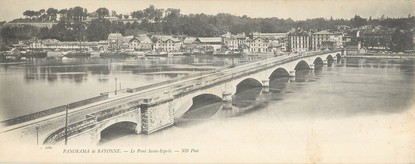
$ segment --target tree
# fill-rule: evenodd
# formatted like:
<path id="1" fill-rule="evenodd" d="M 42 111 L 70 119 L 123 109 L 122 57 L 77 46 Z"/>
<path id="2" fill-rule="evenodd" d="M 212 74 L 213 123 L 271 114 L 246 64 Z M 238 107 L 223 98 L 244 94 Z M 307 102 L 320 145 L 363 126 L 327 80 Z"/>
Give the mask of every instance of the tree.
<path id="1" fill-rule="evenodd" d="M 156 9 L 155 13 L 154 14 L 154 21 L 158 22 L 162 20 L 164 11 L 164 9 Z"/>
<path id="2" fill-rule="evenodd" d="M 397 52 L 402 52 L 406 50 L 413 50 L 413 34 L 411 31 L 406 31 L 398 29 L 396 29 L 392 36 L 392 45 L 391 47 L 392 51 Z"/>
<path id="3" fill-rule="evenodd" d="M 146 18 L 149 20 L 154 20 L 156 16 L 156 10 L 154 6 L 152 5 L 149 6 L 149 7 L 143 10 Z"/>
<path id="4" fill-rule="evenodd" d="M 132 12 L 131 16 L 133 17 L 131 18 L 137 18 L 138 19 L 145 18 L 145 13 L 143 11 L 139 10 L 140 11 L 136 11 Z"/>
<path id="5" fill-rule="evenodd" d="M 62 9 L 60 10 L 59 10 L 58 14 L 60 14 L 60 20 L 65 20 L 67 17 L 68 10 L 66 9 Z"/>
<path id="6" fill-rule="evenodd" d="M 58 12 L 58 10 L 53 8 L 48 8 L 46 12 L 46 13 L 48 16 L 50 21 L 56 21 L 57 16 Z"/>
<path id="7" fill-rule="evenodd" d="M 79 6 L 77 6 L 73 8 L 73 20 L 76 22 L 80 22 L 84 20 L 86 15 L 85 14 L 83 8 Z"/>
<path id="8" fill-rule="evenodd" d="M 42 15 L 46 14 L 45 13 L 45 9 L 41 9 L 40 11 L 39 9 L 39 14 Z"/>
<path id="9" fill-rule="evenodd" d="M 111 13 L 111 17 L 117 17 L 117 12 L 114 10 L 112 10 Z"/>
<path id="10" fill-rule="evenodd" d="M 42 14 L 38 11 L 34 11 L 34 16 L 37 18 Z"/>
<path id="11" fill-rule="evenodd" d="M 35 12 L 31 10 L 25 10 L 27 11 L 23 12 L 23 15 L 27 17 L 32 18 L 35 14 Z"/>
<path id="12" fill-rule="evenodd" d="M 109 10 L 106 8 L 98 8 L 96 12 L 98 14 L 98 18 L 104 18 L 104 17 L 109 15 Z"/>
<path id="13" fill-rule="evenodd" d="M 352 21 L 350 21 L 352 26 L 355 27 L 359 27 L 363 26 L 367 24 L 367 20 L 360 17 L 361 16 L 355 15 L 355 17 L 350 20 Z"/>

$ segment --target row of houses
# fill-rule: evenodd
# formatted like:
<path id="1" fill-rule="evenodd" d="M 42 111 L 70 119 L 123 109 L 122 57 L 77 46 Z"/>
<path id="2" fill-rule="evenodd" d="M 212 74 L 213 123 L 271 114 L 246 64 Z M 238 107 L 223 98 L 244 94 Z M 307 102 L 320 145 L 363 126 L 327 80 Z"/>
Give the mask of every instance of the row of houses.
<path id="1" fill-rule="evenodd" d="M 248 35 L 244 33 L 236 34 L 227 33 L 217 37 L 197 37 L 165 35 L 150 35 L 144 34 L 133 36 L 124 36 L 119 33 L 113 33 L 109 34 L 108 39 L 97 42 L 62 42 L 53 39 L 39 40 L 35 40 L 31 41 L 26 44 L 29 48 L 38 49 L 60 49 L 69 50 L 82 48 L 111 51 L 118 50 L 141 51 L 166 52 L 174 52 L 194 50 L 215 51 L 219 52 L 228 51 L 238 51 L 248 53 L 260 53 L 269 52 L 273 53 L 290 51 L 294 52 L 315 51 L 327 49 L 342 48 L 358 38 L 362 41 L 362 45 L 367 48 L 387 50 L 390 49 L 392 34 L 391 32 L 357 32 L 348 35 L 344 33 L 336 32 L 328 30 L 312 31 L 293 30 L 287 33 L 263 33 L 255 32 Z"/>
<path id="2" fill-rule="evenodd" d="M 61 42 L 55 39 L 35 40 L 28 42 L 28 47 L 32 49 L 56 49 L 69 50 L 82 48 L 98 50 L 114 51 L 118 50 L 141 51 L 166 52 L 176 52 L 197 49 L 207 51 L 214 51 L 218 52 L 230 50 L 231 51 L 238 51 L 248 53 L 256 53 L 273 52 L 271 53 L 290 51 L 307 51 L 313 49 L 320 48 L 320 45 L 325 45 L 325 41 L 332 40 L 337 37 L 324 37 L 321 33 L 316 33 L 316 36 L 323 36 L 312 41 L 317 43 L 310 46 L 309 36 L 305 32 L 289 33 L 253 33 L 248 36 L 244 33 L 236 34 L 231 34 L 229 32 L 219 37 L 192 37 L 165 35 L 150 35 L 143 34 L 135 36 L 124 36 L 119 33 L 113 33 L 109 34 L 108 39 L 97 42 Z M 335 45 L 339 44 L 337 41 Z"/>
<path id="3" fill-rule="evenodd" d="M 229 32 L 219 37 L 192 37 L 182 36 L 160 35 L 155 35 L 149 36 L 144 34 L 136 36 L 123 36 L 119 33 L 113 33 L 108 36 L 108 50 L 123 49 L 128 49 L 138 51 L 172 52 L 196 49 L 207 51 L 214 51 L 218 52 L 227 50 L 251 53 L 273 52 L 282 51 L 286 51 L 286 39 L 288 35 L 287 33 L 253 33 L 251 37 L 249 37 L 243 33 L 234 35 Z"/>
<path id="4" fill-rule="evenodd" d="M 339 32 L 335 32 L 328 30 L 324 30 L 312 33 L 313 32 L 308 32 L 300 30 L 296 30 L 289 33 L 289 38 L 288 36 L 289 44 L 289 51 L 296 52 L 311 51 L 316 51 L 318 50 L 327 49 L 342 48 L 344 40 L 343 39 L 343 34 Z"/>
<path id="5" fill-rule="evenodd" d="M 43 50 L 62 50 L 66 51 L 77 50 L 81 49 L 84 50 L 97 50 L 100 45 L 102 46 L 107 43 L 99 42 L 62 42 L 58 40 L 54 39 L 42 39 L 44 40 L 36 39 L 32 39 L 30 40 L 24 41 L 20 41 L 17 45 L 13 45 L 13 47 L 19 47 L 27 49 L 36 50 L 42 49 Z"/>

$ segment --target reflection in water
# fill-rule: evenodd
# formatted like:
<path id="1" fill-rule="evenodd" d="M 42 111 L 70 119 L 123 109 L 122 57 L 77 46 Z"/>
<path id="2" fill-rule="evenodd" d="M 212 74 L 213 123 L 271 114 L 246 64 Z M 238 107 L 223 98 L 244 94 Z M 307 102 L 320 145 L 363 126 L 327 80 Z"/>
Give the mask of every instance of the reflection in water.
<path id="1" fill-rule="evenodd" d="M 271 147 L 275 145 L 278 147 L 282 145 L 295 145 L 296 138 L 308 133 L 313 128 L 318 128 L 318 122 L 327 120 L 336 125 L 340 121 L 343 125 L 359 123 L 359 128 L 362 124 L 371 127 L 380 120 L 374 120 L 369 117 L 355 117 L 365 115 L 384 115 L 389 118 L 389 113 L 398 113 L 410 109 L 409 105 L 413 104 L 414 90 L 414 78 L 413 65 L 386 68 L 348 67 L 345 62 L 353 65 L 353 61 L 342 59 L 340 63 L 333 63 L 332 67 L 324 67 L 320 70 L 307 71 L 296 73 L 296 77 L 280 77 L 270 81 L 270 93 L 266 94 L 259 93 L 260 88 L 253 88 L 232 96 L 234 107 L 230 110 L 226 110 L 219 107 L 221 103 L 212 103 L 218 106 L 206 105 L 198 109 L 203 110 L 219 109 L 216 114 L 209 118 L 203 119 L 175 120 L 174 127 L 165 129 L 162 133 L 155 133 L 150 137 L 143 135 L 127 135 L 116 140 L 112 140 L 103 145 L 130 145 L 135 142 L 142 143 L 156 144 L 160 141 L 174 138 L 178 139 L 177 143 L 183 144 L 200 142 L 204 143 L 209 142 L 209 147 L 216 148 L 229 147 L 230 142 L 220 143 L 206 138 L 212 134 L 226 140 L 231 136 L 240 135 L 240 136 L 259 135 L 277 136 L 267 140 L 265 144 L 273 143 Z M 344 131 L 336 126 L 329 126 L 325 123 L 321 128 L 329 134 L 325 141 L 320 143 L 338 143 L 337 137 L 332 138 L 332 134 L 337 134 L 351 143 L 356 142 L 360 147 L 361 139 L 367 140 L 367 133 L 356 132 L 355 128 L 351 131 Z M 228 140 L 238 144 L 246 142 L 242 137 L 238 137 Z M 184 134 L 191 134 L 191 138 L 185 138 L 180 141 Z M 251 102 L 240 107 L 234 105 L 245 102 Z M 301 83 L 293 79 L 308 79 Z M 376 130 L 369 133 L 384 134 Z M 356 136 L 357 139 L 348 140 L 350 136 Z M 285 136 L 288 140 L 281 141 L 281 136 Z M 376 61 L 368 64 L 378 64 Z M 305 126 L 305 130 L 298 128 Z M 260 143 L 256 140 L 252 144 Z M 361 63 L 367 64 L 367 61 Z M 324 132 L 318 134 L 324 135 Z"/>
<path id="2" fill-rule="evenodd" d="M 232 98 L 232 105 L 237 108 L 244 108 L 249 106 L 253 104 L 257 98 L 260 93 L 261 93 L 262 89 L 261 87 L 253 87 L 255 88 L 247 89 L 239 93 L 236 93 Z"/>
<path id="3" fill-rule="evenodd" d="M 219 107 L 217 102 L 214 111 L 219 111 L 214 115 L 229 117 L 240 116 L 244 114 L 270 107 L 276 107 L 279 101 L 303 101 L 308 102 L 305 104 L 315 103 L 302 99 L 300 100 L 298 96 L 302 97 L 310 95 L 318 95 L 322 94 L 321 99 L 331 100 L 335 97 L 346 95 L 350 92 L 355 92 L 353 97 L 358 96 L 360 101 L 366 108 L 369 104 L 365 102 L 371 99 L 376 102 L 380 99 L 386 98 L 393 95 L 400 95 L 402 88 L 406 91 L 404 96 L 400 96 L 399 103 L 392 103 L 396 107 L 402 107 L 407 105 L 411 102 L 410 99 L 413 95 L 413 85 L 408 91 L 402 87 L 397 88 L 389 86 L 389 83 L 398 83 L 406 86 L 414 83 L 413 78 L 414 74 L 413 69 L 414 65 L 408 61 L 409 64 L 400 64 L 401 72 L 394 72 L 396 67 L 390 67 L 392 72 L 382 72 L 387 78 L 374 74 L 372 70 L 355 70 L 354 65 L 370 64 L 384 64 L 384 61 L 354 60 L 342 59 L 348 60 L 346 66 L 350 68 L 344 69 L 340 67 L 322 66 L 312 70 L 302 70 L 296 71 L 296 77 L 281 77 L 275 76 L 270 82 L 270 94 L 261 94 L 262 87 L 252 87 L 236 94 L 232 98 L 232 102 L 233 108 L 225 110 Z M 342 111 L 336 114 L 355 113 L 385 111 L 391 112 L 390 103 L 388 103 L 386 108 L 379 105 L 373 105 L 369 108 L 362 111 L 361 106 L 349 105 L 350 109 Z M 304 116 L 311 113 L 318 112 L 322 115 L 326 115 L 326 109 L 320 109 L 316 110 L 311 106 L 310 108 L 300 109 L 304 111 L 293 111 L 289 113 L 303 113 Z M 367 91 L 367 83 L 373 88 L 381 88 L 387 86 L 387 96 L 383 95 L 386 91 L 373 90 Z M 410 71 L 411 74 L 402 76 L 402 81 L 398 82 L 394 78 Z M 317 87 L 322 86 L 309 93 L 306 92 L 307 88 L 312 87 Z M 208 111 L 207 105 L 199 110 Z M 404 108 L 393 109 L 397 112 Z M 339 90 L 333 90 L 336 85 Z M 350 79 L 356 82 L 349 83 Z M 340 66 L 347 62 L 341 62 Z M 354 84 L 366 84 L 358 86 Z M 347 100 L 351 102 L 357 102 L 352 100 Z M 378 106 L 374 110 L 374 106 Z M 307 84 L 312 82 L 314 84 Z"/>
<path id="4" fill-rule="evenodd" d="M 296 71 L 295 74 L 295 82 L 305 82 L 309 80 L 309 76 L 311 75 L 313 71 L 311 70 L 298 70 L 300 71 Z"/>

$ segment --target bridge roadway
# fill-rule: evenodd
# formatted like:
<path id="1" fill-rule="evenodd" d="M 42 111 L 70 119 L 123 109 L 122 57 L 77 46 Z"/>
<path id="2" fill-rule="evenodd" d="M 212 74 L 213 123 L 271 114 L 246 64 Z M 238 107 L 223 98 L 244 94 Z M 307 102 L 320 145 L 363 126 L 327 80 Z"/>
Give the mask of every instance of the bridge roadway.
<path id="1" fill-rule="evenodd" d="M 136 106 L 141 103 L 146 99 L 158 100 L 185 92 L 190 88 L 197 88 L 198 86 L 202 87 L 208 83 L 213 83 L 231 78 L 238 73 L 259 70 L 267 67 L 281 64 L 307 57 L 319 55 L 323 53 L 329 53 L 328 51 L 326 52 L 310 52 L 306 54 L 294 54 L 268 58 L 264 60 L 257 61 L 250 63 L 237 66 L 233 68 L 225 69 L 206 73 L 199 76 L 180 79 L 170 81 L 167 84 L 162 82 L 162 85 L 154 86 L 149 88 L 143 87 L 135 92 L 131 93 L 127 92 L 122 92 L 115 96 L 111 96 L 109 99 L 76 108 L 70 110 L 68 116 L 68 124 L 79 122 L 85 119 L 86 116 L 92 113 L 96 113 L 110 108 L 123 109 L 119 104 L 131 104 Z M 18 137 L 23 138 L 27 135 L 36 135 L 36 133 L 44 136 L 36 136 L 39 138 L 45 138 L 49 135 L 51 131 L 64 127 L 65 123 L 65 112 L 61 112 L 30 121 L 10 126 L 4 127 L 0 130 L 0 134 L 12 133 Z M 36 132 L 34 126 L 38 126 Z"/>

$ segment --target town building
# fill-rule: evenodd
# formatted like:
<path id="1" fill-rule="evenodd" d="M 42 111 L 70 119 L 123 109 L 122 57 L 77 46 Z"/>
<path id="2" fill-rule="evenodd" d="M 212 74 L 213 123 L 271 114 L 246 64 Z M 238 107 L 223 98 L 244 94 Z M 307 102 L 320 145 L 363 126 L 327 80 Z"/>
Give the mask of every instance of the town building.
<path id="1" fill-rule="evenodd" d="M 113 50 L 115 50 L 120 49 L 124 41 L 123 36 L 119 33 L 110 33 L 108 36 L 108 49 Z"/>
<path id="2" fill-rule="evenodd" d="M 314 51 L 327 49 L 342 48 L 343 46 L 343 40 L 342 36 L 343 36 L 341 33 L 333 32 L 329 30 L 321 30 L 323 31 L 316 32 L 312 34 L 311 41 L 311 49 Z"/>
<path id="3" fill-rule="evenodd" d="M 183 40 L 183 44 L 186 45 L 188 45 L 195 44 L 196 40 L 196 37 L 187 37 Z"/>
<path id="4" fill-rule="evenodd" d="M 26 42 L 25 44 L 27 44 L 29 49 L 34 50 L 65 50 L 63 51 L 78 50 L 82 49 L 84 50 L 97 49 L 98 47 L 98 42 L 62 42 L 58 40 L 54 39 L 46 39 L 42 40 L 36 39 L 35 40 L 31 40 Z"/>
<path id="5" fill-rule="evenodd" d="M 265 33 L 257 32 L 253 32 L 252 34 L 252 38 L 255 38 L 260 37 L 265 38 L 269 40 L 276 40 L 280 38 L 286 38 L 288 35 L 288 33 Z"/>
<path id="6" fill-rule="evenodd" d="M 130 40 L 131 40 L 135 37 L 131 35 L 129 36 L 123 36 L 123 38 L 122 43 L 120 48 L 124 50 L 130 49 L 130 45 L 129 44 Z"/>
<path id="7" fill-rule="evenodd" d="M 269 43 L 267 39 L 260 37 L 256 37 L 258 38 L 255 38 L 249 41 L 248 47 L 249 49 L 248 53 L 249 52 L 254 53 L 258 53 L 267 52 L 268 50 L 268 45 Z"/>
<path id="8" fill-rule="evenodd" d="M 223 40 L 224 45 L 226 46 L 228 50 L 241 50 L 243 45 L 247 42 L 248 38 L 245 34 L 246 33 L 242 33 L 235 35 L 233 35 L 229 32 L 227 32 L 227 33 L 221 36 Z"/>
<path id="9" fill-rule="evenodd" d="M 180 51 L 181 48 L 183 44 L 184 43 L 180 40 L 171 36 L 165 35 L 153 35 L 151 39 L 153 42 L 153 51 L 160 52 L 175 52 Z"/>
<path id="10" fill-rule="evenodd" d="M 310 47 L 310 36 L 307 32 L 303 31 L 292 31 L 294 32 L 290 32 L 288 36 L 289 40 L 289 46 L 288 46 L 290 51 L 293 52 L 301 52 L 308 51 Z"/>
<path id="11" fill-rule="evenodd" d="M 360 34 L 362 39 L 362 46 L 366 48 L 368 50 L 383 50 L 387 51 L 390 50 L 393 45 L 392 40 L 393 30 L 377 30 L 375 31 L 365 31 Z"/>
<path id="12" fill-rule="evenodd" d="M 195 42 L 206 51 L 210 50 L 217 51 L 221 51 L 221 49 L 223 45 L 222 38 L 220 37 L 198 37 Z"/>
<path id="13" fill-rule="evenodd" d="M 133 38 L 129 41 L 129 48 L 137 51 L 141 51 L 152 50 L 153 44 L 152 40 L 146 35 L 144 34 Z"/>

